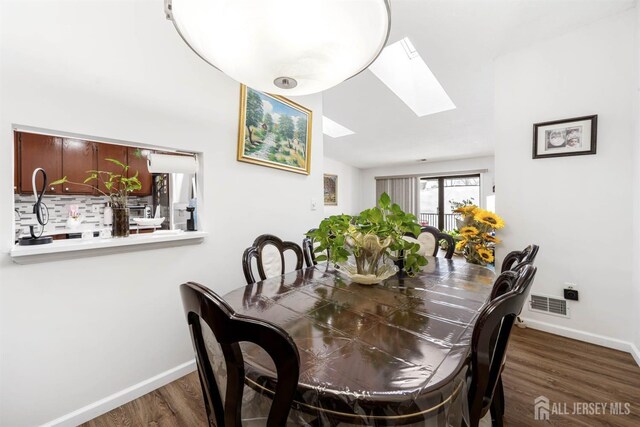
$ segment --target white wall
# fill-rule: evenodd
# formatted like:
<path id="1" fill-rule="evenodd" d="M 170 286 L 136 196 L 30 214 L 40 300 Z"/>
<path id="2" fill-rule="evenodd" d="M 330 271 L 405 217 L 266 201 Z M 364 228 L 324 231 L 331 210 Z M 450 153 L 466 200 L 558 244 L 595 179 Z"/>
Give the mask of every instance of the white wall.
<path id="1" fill-rule="evenodd" d="M 640 261 L 640 224 L 640 190 L 640 5 L 636 4 L 636 69 L 635 130 L 635 143 L 633 146 L 633 184 L 633 231 L 632 235 L 633 249 L 633 283 L 635 297 L 633 310 L 636 315 L 634 323 L 636 327 L 634 340 L 636 360 L 640 365 Z"/>
<path id="2" fill-rule="evenodd" d="M 359 213 L 359 203 L 361 187 L 361 170 L 357 168 L 334 159 L 325 156 L 323 165 L 324 169 L 324 173 L 338 175 L 337 206 L 324 206 L 324 212 L 325 216 L 343 214 L 354 215 Z"/>
<path id="3" fill-rule="evenodd" d="M 373 168 L 362 170 L 361 179 L 362 191 L 360 201 L 360 205 L 361 209 L 368 208 L 376 204 L 376 188 L 375 177 L 398 176 L 424 174 L 425 176 L 448 175 L 454 175 L 471 171 L 484 170 L 488 171 L 481 174 L 481 204 L 483 207 L 487 196 L 493 193 L 492 189 L 494 184 L 494 158 L 490 156 L 484 157 L 443 161 L 438 161 Z"/>
<path id="4" fill-rule="evenodd" d="M 198 59 L 186 46 L 163 14 L 163 1 L 50 1 L 2 1 L 1 41 L 0 198 L 3 207 L 0 211 L 0 340 L 0 426 L 31 426 L 47 422 L 191 360 L 192 352 L 177 285 L 189 280 L 196 280 L 222 293 L 243 284 L 241 253 L 259 233 L 270 232 L 295 241 L 322 219 L 324 210 L 310 211 L 310 198 L 322 199 L 323 140 L 321 131 L 322 103 L 320 94 L 295 100 L 314 111 L 312 175 L 305 176 L 235 161 L 238 129 L 239 85 Z M 210 233 L 204 244 L 21 266 L 12 263 L 9 257 L 13 217 L 11 213 L 13 158 L 12 123 L 204 152 L 204 199 L 200 218 Z"/>
<path id="5" fill-rule="evenodd" d="M 537 260 L 538 272 L 532 292 L 561 296 L 564 282 L 576 282 L 580 293 L 580 302 L 570 303 L 571 319 L 531 313 L 526 307 L 523 315 L 537 325 L 559 333 L 628 350 L 634 331 L 631 299 L 632 229 L 632 191 L 633 107 L 637 84 L 635 70 L 635 11 L 629 11 L 575 30 L 570 33 L 504 56 L 496 60 L 495 93 L 497 211 L 506 219 L 507 226 L 500 234 L 504 241 L 497 252 L 500 260 L 509 250 L 520 249 L 533 242 L 542 246 Z M 597 155 L 532 160 L 532 123 L 581 116 L 598 113 Z"/>

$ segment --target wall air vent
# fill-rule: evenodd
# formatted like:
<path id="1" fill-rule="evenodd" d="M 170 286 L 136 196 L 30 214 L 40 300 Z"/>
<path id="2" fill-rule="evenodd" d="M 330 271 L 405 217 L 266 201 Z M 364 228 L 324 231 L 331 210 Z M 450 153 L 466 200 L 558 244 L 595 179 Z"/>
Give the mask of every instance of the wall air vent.
<path id="1" fill-rule="evenodd" d="M 569 318 L 569 310 L 567 306 L 566 300 L 560 297 L 547 296 L 543 295 L 536 295 L 530 294 L 530 303 L 529 310 L 531 311 Z"/>

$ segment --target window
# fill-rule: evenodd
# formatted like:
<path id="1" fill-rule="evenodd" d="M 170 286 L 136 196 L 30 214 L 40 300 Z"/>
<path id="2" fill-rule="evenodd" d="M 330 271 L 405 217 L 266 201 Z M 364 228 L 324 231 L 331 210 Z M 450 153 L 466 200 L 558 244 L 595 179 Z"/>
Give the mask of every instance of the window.
<path id="1" fill-rule="evenodd" d="M 457 228 L 452 203 L 459 203 L 470 200 L 472 204 L 480 205 L 480 175 L 471 175 L 467 176 L 463 176 L 424 178 L 420 179 L 420 209 L 419 220 L 422 225 L 428 225 L 436 227 L 441 230 L 448 231 Z"/>

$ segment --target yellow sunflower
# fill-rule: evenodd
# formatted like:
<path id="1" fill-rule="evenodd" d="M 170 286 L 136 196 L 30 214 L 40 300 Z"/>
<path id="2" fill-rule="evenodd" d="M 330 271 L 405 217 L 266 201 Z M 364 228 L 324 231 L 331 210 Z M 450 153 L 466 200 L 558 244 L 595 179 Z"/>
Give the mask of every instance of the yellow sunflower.
<path id="1" fill-rule="evenodd" d="M 478 250 L 477 248 L 477 253 L 484 262 L 490 263 L 494 261 L 494 257 L 491 251 L 487 249 L 483 248 L 479 248 Z"/>
<path id="2" fill-rule="evenodd" d="M 474 215 L 474 219 L 479 222 L 483 224 L 487 225 L 495 229 L 499 229 L 504 227 L 505 223 L 503 219 L 495 213 L 481 209 L 478 209 Z"/>
<path id="3" fill-rule="evenodd" d="M 460 234 L 466 237 L 469 236 L 475 236 L 479 233 L 478 229 L 471 225 L 467 225 L 467 226 L 461 228 L 460 230 Z"/>
<path id="4" fill-rule="evenodd" d="M 498 238 L 489 234 L 484 235 L 484 239 L 485 241 L 497 244 L 501 243 L 501 240 Z"/>
<path id="5" fill-rule="evenodd" d="M 465 247 L 468 242 L 467 240 L 460 240 L 460 241 L 456 243 L 455 250 L 459 252 L 464 250 Z"/>
<path id="6" fill-rule="evenodd" d="M 459 234 L 465 237 L 470 237 L 478 235 L 479 231 L 476 227 L 470 226 L 465 226 L 460 229 Z"/>
<path id="7" fill-rule="evenodd" d="M 454 213 L 458 213 L 464 216 L 473 216 L 477 210 L 478 208 L 477 206 L 473 205 L 469 205 L 467 206 L 463 206 L 458 208 L 454 210 Z"/>

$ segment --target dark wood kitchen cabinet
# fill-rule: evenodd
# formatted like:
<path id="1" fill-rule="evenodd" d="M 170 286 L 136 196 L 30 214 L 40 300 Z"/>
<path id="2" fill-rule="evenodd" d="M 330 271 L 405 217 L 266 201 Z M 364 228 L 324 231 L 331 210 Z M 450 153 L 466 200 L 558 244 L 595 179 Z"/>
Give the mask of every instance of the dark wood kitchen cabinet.
<path id="1" fill-rule="evenodd" d="M 14 131 L 14 194 L 19 193 L 20 185 L 20 166 L 19 161 L 20 157 L 19 140 L 19 134 Z"/>
<path id="2" fill-rule="evenodd" d="M 127 147 L 118 145 L 99 143 L 97 145 L 97 169 L 101 171 L 110 172 L 117 174 L 122 174 L 123 172 L 122 168 L 116 164 L 105 159 L 114 159 L 126 165 L 127 163 Z M 104 185 L 103 181 L 99 178 L 98 188 L 102 191 L 108 194 L 109 192 Z M 108 180 L 108 175 L 102 173 L 102 177 L 105 181 Z"/>
<path id="3" fill-rule="evenodd" d="M 147 157 L 150 152 L 151 151 L 143 149 L 131 147 L 128 148 L 128 158 L 129 172 L 128 176 L 131 177 L 135 175 L 136 171 L 138 172 L 138 178 L 141 182 L 142 188 L 131 193 L 131 194 L 136 195 L 144 196 L 152 194 L 152 175 L 149 173 L 147 163 Z"/>
<path id="4" fill-rule="evenodd" d="M 33 171 L 37 168 L 44 168 L 49 183 L 62 177 L 62 138 L 58 137 L 22 132 L 18 132 L 20 179 L 20 193 L 25 194 L 33 193 L 32 182 L 32 177 Z M 61 186 L 53 186 L 47 185 L 46 194 L 62 194 Z M 36 178 L 36 186 L 39 191 L 43 185 L 41 173 Z"/>
<path id="5" fill-rule="evenodd" d="M 89 171 L 97 169 L 96 143 L 78 139 L 64 138 L 62 152 L 62 175 L 67 177 L 70 182 L 82 183 L 90 175 Z M 94 194 L 95 190 L 90 185 L 94 185 L 96 182 L 89 182 L 85 185 L 66 183 L 62 186 L 62 192 L 66 194 Z"/>
<path id="6" fill-rule="evenodd" d="M 131 178 L 137 172 L 142 188 L 132 193 L 134 195 L 147 196 L 152 194 L 152 174 L 148 172 L 147 159 L 150 150 L 91 141 L 75 138 L 60 137 L 15 131 L 14 136 L 15 161 L 14 182 L 14 193 L 32 194 L 31 177 L 34 169 L 38 167 L 45 169 L 49 183 L 66 176 L 68 180 L 77 184 L 68 183 L 54 186 L 48 185 L 45 194 L 90 195 L 102 195 L 91 186 L 97 186 L 103 193 L 109 193 L 103 182 L 108 180 L 108 175 L 101 173 L 101 179 L 90 181 L 85 185 L 80 185 L 90 174 L 92 169 L 120 174 L 124 173 L 122 167 L 105 159 L 113 159 L 130 166 L 126 175 Z M 37 181 L 38 190 L 43 183 L 40 175 Z"/>

